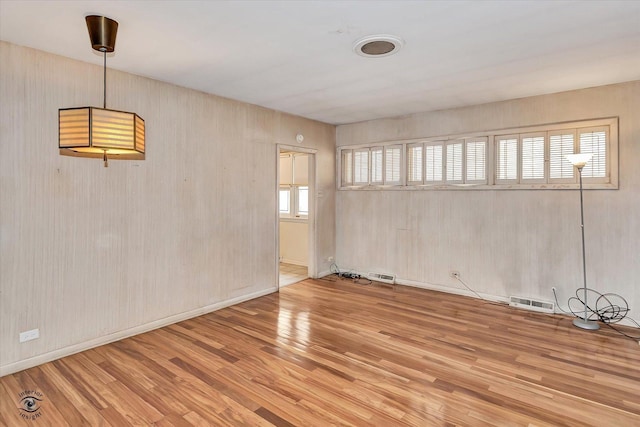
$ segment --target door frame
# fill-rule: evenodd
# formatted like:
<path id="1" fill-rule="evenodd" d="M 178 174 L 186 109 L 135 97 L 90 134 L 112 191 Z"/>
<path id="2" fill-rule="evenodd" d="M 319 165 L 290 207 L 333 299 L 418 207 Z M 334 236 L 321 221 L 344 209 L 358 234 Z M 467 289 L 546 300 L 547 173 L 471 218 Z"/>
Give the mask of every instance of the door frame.
<path id="1" fill-rule="evenodd" d="M 316 184 L 317 180 L 316 165 L 317 160 L 316 157 L 318 150 L 314 149 L 283 144 L 276 144 L 276 179 L 275 183 L 276 207 L 275 236 L 275 253 L 276 289 L 280 289 L 279 271 L 280 243 L 280 223 L 279 204 L 280 172 L 280 154 L 283 152 L 291 152 L 308 154 L 309 163 L 308 168 L 309 202 L 309 214 L 307 219 L 308 229 L 308 276 L 315 279 L 318 275 L 316 257 L 317 249 L 316 245 L 317 239 L 317 189 Z"/>

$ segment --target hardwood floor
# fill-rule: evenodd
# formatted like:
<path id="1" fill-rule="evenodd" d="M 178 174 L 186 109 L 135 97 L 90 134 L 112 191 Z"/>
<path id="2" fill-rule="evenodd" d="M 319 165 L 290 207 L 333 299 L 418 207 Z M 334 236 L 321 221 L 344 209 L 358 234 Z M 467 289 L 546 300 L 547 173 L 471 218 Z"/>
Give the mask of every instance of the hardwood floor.
<path id="1" fill-rule="evenodd" d="M 151 425 L 162 426 L 326 426 L 330 425 L 419 426 L 640 426 L 640 346 L 605 327 L 594 333 L 573 327 L 569 318 L 528 312 L 469 298 L 400 286 L 363 286 L 351 282 L 309 279 L 267 296 L 0 378 L 0 424 L 11 426 Z M 40 399 L 31 413 L 19 409 L 26 390 Z M 25 422 L 20 415 L 38 415 L 35 421 Z"/>
<path id="2" fill-rule="evenodd" d="M 279 267 L 279 286 L 284 287 L 296 283 L 309 277 L 308 274 L 308 267 L 291 264 L 280 262 Z"/>

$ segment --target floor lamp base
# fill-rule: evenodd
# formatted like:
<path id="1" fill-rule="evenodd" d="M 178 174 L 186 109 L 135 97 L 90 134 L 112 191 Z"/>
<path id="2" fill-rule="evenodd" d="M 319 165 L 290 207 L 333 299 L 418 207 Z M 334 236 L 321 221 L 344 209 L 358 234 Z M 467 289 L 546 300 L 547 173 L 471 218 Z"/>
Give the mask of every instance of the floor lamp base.
<path id="1" fill-rule="evenodd" d="M 579 328 L 585 329 L 588 330 L 598 330 L 600 327 L 597 321 L 585 320 L 581 318 L 577 318 L 573 320 L 573 325 Z"/>

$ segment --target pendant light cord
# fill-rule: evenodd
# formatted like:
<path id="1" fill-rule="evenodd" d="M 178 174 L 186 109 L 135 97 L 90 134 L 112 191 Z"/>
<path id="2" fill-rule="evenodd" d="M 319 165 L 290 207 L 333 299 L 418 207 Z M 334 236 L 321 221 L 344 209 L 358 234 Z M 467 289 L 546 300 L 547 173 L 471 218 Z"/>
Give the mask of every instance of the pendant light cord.
<path id="1" fill-rule="evenodd" d="M 103 108 L 106 109 L 106 63 L 107 53 L 105 49 L 103 52 L 104 59 L 103 74 Z"/>
<path id="2" fill-rule="evenodd" d="M 106 63 L 107 53 L 106 48 L 103 52 L 103 56 L 104 60 L 103 65 L 103 108 L 106 109 Z M 104 167 L 108 167 L 108 163 L 107 152 L 105 149 L 103 153 L 103 157 Z"/>

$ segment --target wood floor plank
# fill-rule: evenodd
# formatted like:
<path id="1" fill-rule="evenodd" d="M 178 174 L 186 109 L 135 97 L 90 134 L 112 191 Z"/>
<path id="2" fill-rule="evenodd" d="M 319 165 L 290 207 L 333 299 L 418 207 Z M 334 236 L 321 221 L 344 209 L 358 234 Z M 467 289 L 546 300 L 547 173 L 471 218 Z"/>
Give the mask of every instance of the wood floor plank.
<path id="1" fill-rule="evenodd" d="M 569 317 L 530 312 L 466 297 L 401 286 L 361 285 L 334 277 L 319 280 L 307 279 L 273 294 L 0 378 L 0 426 L 18 426 L 25 421 L 20 417 L 20 392 L 33 389 L 44 395 L 38 422 L 38 426 L 124 426 L 128 425 L 159 426 L 372 426 L 601 426 L 634 427 L 640 425 L 640 346 L 607 327 L 591 332 L 574 328 Z"/>

